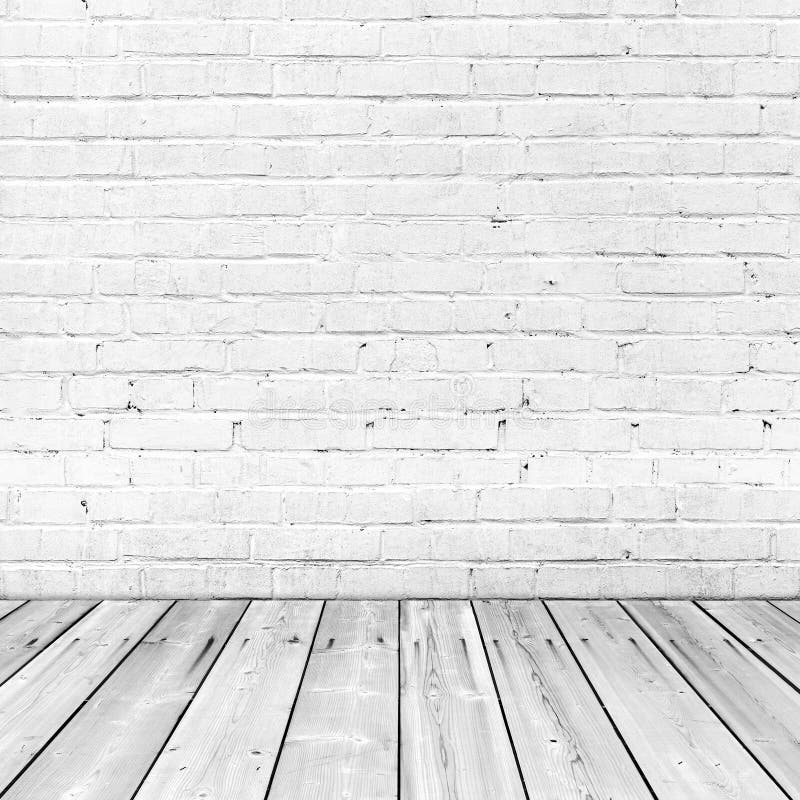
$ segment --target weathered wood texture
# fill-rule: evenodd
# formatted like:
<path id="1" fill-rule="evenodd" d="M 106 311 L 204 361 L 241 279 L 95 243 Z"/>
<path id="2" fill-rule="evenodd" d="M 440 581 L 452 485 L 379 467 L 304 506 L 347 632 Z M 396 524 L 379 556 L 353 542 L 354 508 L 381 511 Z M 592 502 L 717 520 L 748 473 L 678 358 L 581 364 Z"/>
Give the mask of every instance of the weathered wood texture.
<path id="1" fill-rule="evenodd" d="M 19 600 L 20 601 L 0 600 L 0 620 L 1 620 L 8 615 L 25 604 L 25 601 Z"/>
<path id="2" fill-rule="evenodd" d="M 738 798 L 782 798 L 783 794 L 686 682 L 664 658 L 631 618 L 618 604 L 610 601 L 586 602 L 559 601 L 548 603 L 558 624 L 638 762 L 659 800 L 708 800 Z"/>
<path id="3" fill-rule="evenodd" d="M 0 621 L 0 685 L 29 661 L 66 631 L 96 605 L 97 601 L 38 601 L 28 603 L 13 614 Z"/>
<path id="4" fill-rule="evenodd" d="M 246 607 L 246 602 L 181 601 L 172 608 L 114 673 L 78 712 L 4 796 L 4 800 L 30 800 L 34 798 L 68 798 L 72 800 L 108 800 L 112 798 L 131 798 Z"/>
<path id="5" fill-rule="evenodd" d="M 771 601 L 771 604 L 789 616 L 790 616 L 796 621 L 800 622 L 800 601 L 795 600 L 793 601 Z"/>
<path id="6" fill-rule="evenodd" d="M 800 688 L 800 623 L 785 614 L 766 601 L 729 601 L 725 602 L 713 601 L 700 604 L 714 619 L 729 630 L 774 669 L 797 688 Z"/>
<path id="7" fill-rule="evenodd" d="M 24 667 L 0 687 L 0 792 L 6 787 L 111 672 L 133 649 L 169 606 L 168 602 L 156 601 L 134 602 L 106 601 L 91 612 L 31 662 Z"/>
<path id="8" fill-rule="evenodd" d="M 800 620 L 800 603 L 757 603 L 442 601 L 402 602 L 234 601 L 14 603 L 0 623 L 0 703 L 0 799 L 5 800 L 591 800 L 800 800 Z"/>
<path id="9" fill-rule="evenodd" d="M 381 800 L 397 797 L 398 604 L 393 602 L 339 602 L 326 604 L 269 796 L 273 800 L 332 800 L 342 798 Z"/>
<path id="10" fill-rule="evenodd" d="M 589 798 L 613 798 L 617 800 L 650 800 L 652 796 L 542 603 L 503 601 L 481 601 L 474 605 L 512 737 L 517 744 L 518 757 L 529 795 L 534 798 L 558 798 L 562 800 L 585 800 Z"/>
<path id="11" fill-rule="evenodd" d="M 314 601 L 300 602 L 253 601 L 188 711 L 181 721 L 136 797 L 141 800 L 195 800 L 202 797 L 238 800 L 264 800 L 320 616 L 322 603 Z"/>
<path id="12" fill-rule="evenodd" d="M 401 797 L 407 800 L 488 800 L 523 800 L 525 795 L 472 609 L 468 601 L 410 601 L 402 604 L 401 636 Z"/>
<path id="13" fill-rule="evenodd" d="M 627 610 L 700 695 L 710 703 L 720 717 L 785 789 L 800 785 L 800 761 L 797 745 L 800 740 L 800 695 L 697 607 L 691 604 L 676 602 L 651 603 L 631 602 L 623 604 Z"/>

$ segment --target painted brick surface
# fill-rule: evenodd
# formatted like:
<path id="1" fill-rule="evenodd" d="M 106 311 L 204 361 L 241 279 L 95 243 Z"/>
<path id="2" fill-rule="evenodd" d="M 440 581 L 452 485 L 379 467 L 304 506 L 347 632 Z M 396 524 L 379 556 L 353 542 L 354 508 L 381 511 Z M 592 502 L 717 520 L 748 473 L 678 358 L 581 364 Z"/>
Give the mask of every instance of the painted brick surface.
<path id="1" fill-rule="evenodd" d="M 800 585 L 800 29 L 798 2 L 738 0 L 0 0 L 0 597 L 30 597 L 798 596 Z"/>

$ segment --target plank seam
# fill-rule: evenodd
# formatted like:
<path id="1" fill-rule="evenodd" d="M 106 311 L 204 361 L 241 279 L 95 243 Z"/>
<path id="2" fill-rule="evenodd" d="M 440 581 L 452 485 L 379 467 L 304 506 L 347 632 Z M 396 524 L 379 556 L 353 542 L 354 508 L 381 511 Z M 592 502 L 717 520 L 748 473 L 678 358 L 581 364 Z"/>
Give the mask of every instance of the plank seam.
<path id="1" fill-rule="evenodd" d="M 67 633 L 77 624 L 83 620 L 100 605 L 100 601 L 98 601 L 70 624 L 65 627 L 53 640 L 42 647 L 39 651 L 34 653 L 28 660 L 23 663 L 11 674 L 5 679 L 0 682 L 0 687 L 17 675 L 17 673 L 29 665 L 63 637 Z M 24 607 L 27 603 L 8 613 L 12 614 Z"/>
<path id="2" fill-rule="evenodd" d="M 541 602 L 561 638 L 600 706 L 630 759 L 643 781 L 647 789 L 655 800 L 659 800 L 658 796 L 649 781 L 644 771 L 638 762 L 603 700 L 577 656 L 546 601 Z"/>
<path id="3" fill-rule="evenodd" d="M 397 606 L 397 617 L 398 621 L 397 638 L 397 734 L 397 769 L 396 794 L 397 800 L 401 800 L 401 781 L 402 759 L 402 699 L 401 695 L 402 685 L 402 649 L 401 645 L 402 629 L 402 601 L 398 601 Z"/>
<path id="4" fill-rule="evenodd" d="M 721 715 L 684 673 L 662 647 L 645 629 L 620 601 L 615 601 L 622 610 L 634 623 L 642 633 L 655 647 L 661 655 L 700 699 L 731 735 L 742 747 L 767 776 L 777 787 L 781 793 L 791 800 L 792 796 L 776 779 L 755 754 L 751 750 L 744 741 L 727 723 Z"/>
<path id="5" fill-rule="evenodd" d="M 11 609 L 4 614 L 0 614 L 0 622 L 4 620 L 8 617 L 21 609 L 30 602 L 26 600 L 27 601 L 22 601 L 20 605 L 15 608 Z"/>
<path id="6" fill-rule="evenodd" d="M 715 623 L 733 638 L 737 640 L 745 649 L 797 692 L 800 692 L 800 688 L 790 679 L 782 673 L 732 630 L 696 601 L 693 601 L 698 608 Z"/>
<path id="7" fill-rule="evenodd" d="M 800 624 L 800 620 L 779 606 L 775 605 L 775 602 L 771 600 L 766 601 L 774 608 L 781 612 L 781 613 L 785 615 L 796 623 Z"/>
<path id="8" fill-rule="evenodd" d="M 98 684 L 77 706 L 64 722 L 43 745 L 23 768 L 5 788 L 0 791 L 0 798 L 4 797 L 10 790 L 32 766 L 49 746 L 72 721 L 82 709 L 112 677 L 144 640 L 166 616 L 175 605 L 174 600 L 143 634 L 138 641 Z"/>
<path id="9" fill-rule="evenodd" d="M 240 616 L 232 627 L 225 640 L 188 702 L 177 718 L 172 728 L 134 791 L 130 796 L 129 800 L 133 800 L 138 794 L 158 760 L 163 753 L 185 715 L 199 694 L 203 686 L 240 624 L 252 601 L 248 601 L 245 606 Z"/>
<path id="10" fill-rule="evenodd" d="M 290 712 L 288 716 L 280 744 L 275 757 L 270 778 L 264 798 L 265 800 L 269 797 L 281 758 L 285 743 L 295 711 L 296 706 L 303 686 L 311 656 L 313 652 L 317 636 L 327 605 L 327 601 L 325 599 L 322 604 L 316 626 L 309 646 L 305 663 L 300 678 Z"/>
<path id="11" fill-rule="evenodd" d="M 504 707 L 492 667 L 483 633 L 475 609 L 474 602 L 470 600 L 470 606 L 482 646 L 486 662 L 492 682 L 508 738 L 520 779 L 523 790 L 526 800 L 530 800 L 530 796 L 528 791 L 515 744 L 510 729 Z"/>

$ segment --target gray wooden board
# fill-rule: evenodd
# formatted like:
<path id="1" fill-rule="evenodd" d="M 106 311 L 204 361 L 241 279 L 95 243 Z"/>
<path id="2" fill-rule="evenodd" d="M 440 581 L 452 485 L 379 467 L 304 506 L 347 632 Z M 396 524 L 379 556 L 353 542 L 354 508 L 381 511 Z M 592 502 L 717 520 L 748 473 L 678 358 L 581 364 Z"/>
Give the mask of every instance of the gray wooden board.
<path id="1" fill-rule="evenodd" d="M 796 687 L 800 687 L 800 624 L 766 601 L 705 601 L 700 604 L 711 616 L 728 629 Z"/>
<path id="2" fill-rule="evenodd" d="M 137 800 L 193 800 L 203 797 L 237 800 L 263 800 L 268 786 L 321 612 L 322 603 L 317 601 L 254 601 L 251 605 L 136 796 Z"/>
<path id="3" fill-rule="evenodd" d="M 694 604 L 674 601 L 654 602 L 624 602 L 625 608 L 656 643 L 690 683 L 789 794 L 800 799 L 800 695 Z"/>
<path id="4" fill-rule="evenodd" d="M 342 798 L 357 800 L 380 800 L 397 797 L 398 605 L 394 602 L 337 601 L 326 603 L 269 796 L 270 800 L 332 800 Z"/>
<path id="5" fill-rule="evenodd" d="M 772 800 L 786 797 L 619 605 L 610 601 L 557 601 L 547 603 L 564 635 L 598 693 L 659 800 L 701 800 L 732 799 Z"/>
<path id="6" fill-rule="evenodd" d="M 482 601 L 473 603 L 529 795 L 533 798 L 557 798 L 561 800 L 585 800 L 589 798 L 613 798 L 617 800 L 651 800 L 652 796 L 542 603 L 511 601 Z"/>
<path id="7" fill-rule="evenodd" d="M 24 605 L 26 601 L 20 600 L 15 601 L 7 600 L 0 600 L 0 620 L 10 614 L 17 609 Z"/>
<path id="8" fill-rule="evenodd" d="M 800 622 L 800 601 L 794 600 L 788 601 L 771 601 L 773 605 L 787 615 L 791 616 L 794 620 Z"/>
<path id="9" fill-rule="evenodd" d="M 407 601 L 402 604 L 401 627 L 401 793 L 403 800 L 488 800 L 523 800 L 525 794 L 471 606 L 468 601 Z"/>
<path id="10" fill-rule="evenodd" d="M 97 605 L 97 601 L 37 601 L 28 603 L 13 614 L 0 621 L 0 685 L 19 669 L 55 640 L 72 625 Z"/>
<path id="11" fill-rule="evenodd" d="M 92 611 L 0 687 L 0 793 L 7 786 L 95 689 L 135 646 L 171 604 L 163 601 L 106 601 Z"/>
<path id="12" fill-rule="evenodd" d="M 58 799 L 83 800 L 127 800 L 131 798 L 246 607 L 244 601 L 182 601 L 175 604 L 112 675 L 58 734 L 4 796 L 4 800 Z"/>

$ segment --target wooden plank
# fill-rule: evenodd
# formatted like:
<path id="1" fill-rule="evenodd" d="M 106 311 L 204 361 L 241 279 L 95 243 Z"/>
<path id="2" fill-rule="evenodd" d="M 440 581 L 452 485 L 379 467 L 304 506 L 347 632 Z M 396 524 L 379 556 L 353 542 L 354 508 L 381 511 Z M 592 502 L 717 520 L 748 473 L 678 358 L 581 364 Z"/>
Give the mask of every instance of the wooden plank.
<path id="1" fill-rule="evenodd" d="M 659 800 L 707 800 L 741 798 L 777 799 L 785 796 L 618 604 L 610 601 L 583 602 L 575 601 L 547 602 L 558 624 Z"/>
<path id="2" fill-rule="evenodd" d="M 24 605 L 26 601 L 20 600 L 16 601 L 6 600 L 0 600 L 0 620 L 4 618 L 15 610 Z"/>
<path id="3" fill-rule="evenodd" d="M 70 717 L 86 698 L 135 646 L 171 604 L 161 601 L 134 602 L 128 601 L 106 601 L 93 610 L 36 658 L 21 669 L 0 688 L 0 793 L 5 788 Z"/>
<path id="4" fill-rule="evenodd" d="M 201 797 L 264 800 L 322 608 L 322 603 L 313 601 L 256 601 L 251 604 L 220 657 L 136 796 L 137 800 L 194 800 Z"/>
<path id="5" fill-rule="evenodd" d="M 244 601 L 182 601 L 175 604 L 112 675 L 77 713 L 4 796 L 5 800 L 29 800 L 33 798 L 69 798 L 73 800 L 107 800 L 111 798 L 131 798 L 247 606 Z"/>
<path id="6" fill-rule="evenodd" d="M 470 603 L 466 601 L 410 601 L 402 603 L 401 630 L 401 793 L 403 800 L 432 800 L 457 798 L 461 800 L 523 800 L 525 795 L 481 640 Z"/>
<path id="7" fill-rule="evenodd" d="M 545 608 L 541 602 L 482 601 L 473 603 L 493 672 L 529 795 L 533 798 L 558 798 L 564 800 L 594 798 L 614 798 L 618 800 L 651 800 L 652 796 Z"/>
<path id="8" fill-rule="evenodd" d="M 28 603 L 14 614 L 0 622 L 0 685 L 4 682 L 97 605 L 97 601 L 37 601 Z"/>
<path id="9" fill-rule="evenodd" d="M 689 682 L 786 791 L 800 797 L 800 695 L 694 604 L 686 602 L 628 602 L 623 605 Z"/>
<path id="10" fill-rule="evenodd" d="M 342 798 L 377 800 L 397 797 L 398 605 L 392 602 L 357 602 L 339 601 L 326 604 L 269 795 L 270 800 L 332 800 Z"/>
<path id="11" fill-rule="evenodd" d="M 704 609 L 780 673 L 796 687 L 800 687 L 800 624 L 766 601 L 705 601 L 700 604 Z"/>
<path id="12" fill-rule="evenodd" d="M 796 621 L 800 622 L 800 601 L 794 600 L 789 601 L 771 601 L 772 604 L 786 614 L 791 617 Z"/>

